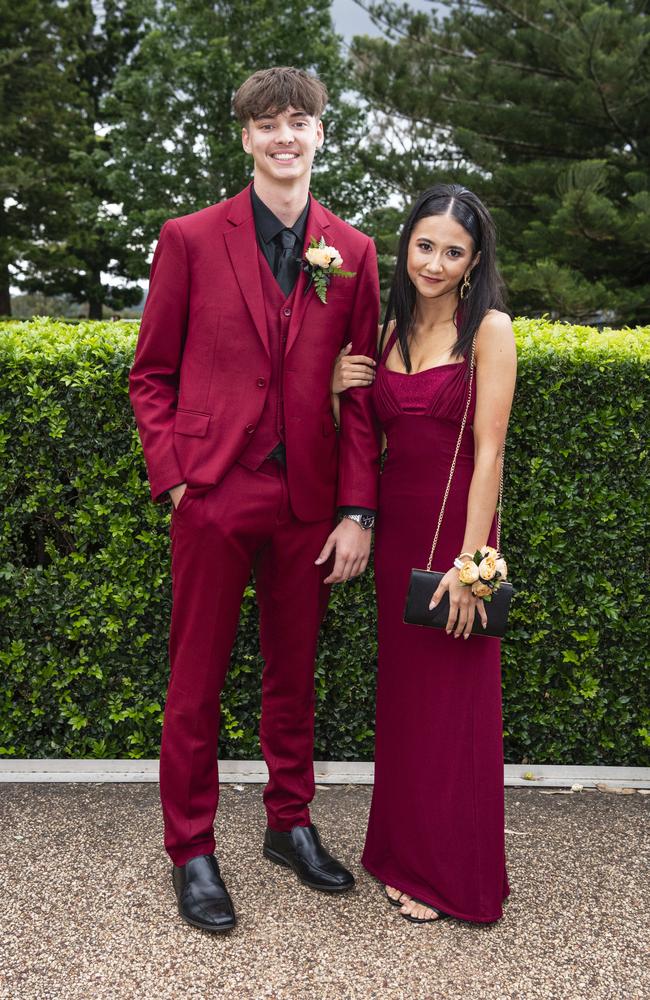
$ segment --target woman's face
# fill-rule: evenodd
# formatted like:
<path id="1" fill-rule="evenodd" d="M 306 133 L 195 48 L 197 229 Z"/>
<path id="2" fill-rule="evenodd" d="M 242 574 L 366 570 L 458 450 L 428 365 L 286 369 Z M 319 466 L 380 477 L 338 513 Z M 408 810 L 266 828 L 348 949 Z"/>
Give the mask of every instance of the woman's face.
<path id="1" fill-rule="evenodd" d="M 480 254 L 473 254 L 473 242 L 467 231 L 449 215 L 435 215 L 420 219 L 413 228 L 408 246 L 407 265 L 408 276 L 419 294 L 426 298 L 436 298 L 446 295 L 459 295 L 459 286 L 464 277 L 478 261 Z"/>

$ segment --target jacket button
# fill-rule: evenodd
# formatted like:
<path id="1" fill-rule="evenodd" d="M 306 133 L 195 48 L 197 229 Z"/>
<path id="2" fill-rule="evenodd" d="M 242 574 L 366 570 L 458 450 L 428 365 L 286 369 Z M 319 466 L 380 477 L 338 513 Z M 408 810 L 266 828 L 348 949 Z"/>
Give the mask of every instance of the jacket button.
<path id="1" fill-rule="evenodd" d="M 252 424 L 248 424 L 245 429 L 246 433 L 250 434 L 254 433 L 256 427 Z"/>
<path id="2" fill-rule="evenodd" d="M 257 383 L 256 383 L 258 387 L 262 388 L 266 385 L 266 381 L 265 378 L 261 377 L 257 379 Z"/>
<path id="3" fill-rule="evenodd" d="M 283 312 L 285 317 L 289 317 L 291 314 L 291 308 L 287 307 L 283 309 Z"/>

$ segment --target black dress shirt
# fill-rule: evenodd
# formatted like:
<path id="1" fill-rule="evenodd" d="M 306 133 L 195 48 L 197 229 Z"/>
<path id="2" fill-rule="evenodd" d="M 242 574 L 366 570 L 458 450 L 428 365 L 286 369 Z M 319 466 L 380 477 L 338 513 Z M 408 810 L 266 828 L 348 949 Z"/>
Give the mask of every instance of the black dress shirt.
<path id="1" fill-rule="evenodd" d="M 281 232 L 286 229 L 292 231 L 296 238 L 293 256 L 297 259 L 292 266 L 292 291 L 300 273 L 300 266 L 298 261 L 303 255 L 306 227 L 310 201 L 309 197 L 301 215 L 291 227 L 285 226 L 259 197 L 252 186 L 251 195 L 256 233 L 259 246 L 268 263 L 273 274 L 277 278 L 280 249 L 278 237 Z"/>

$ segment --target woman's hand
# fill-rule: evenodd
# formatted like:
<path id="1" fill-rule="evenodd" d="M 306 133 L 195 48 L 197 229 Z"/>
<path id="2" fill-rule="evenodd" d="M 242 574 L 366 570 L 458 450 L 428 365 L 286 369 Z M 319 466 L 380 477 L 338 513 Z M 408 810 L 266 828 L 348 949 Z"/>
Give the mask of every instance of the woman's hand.
<path id="1" fill-rule="evenodd" d="M 429 608 L 433 609 L 440 601 L 446 590 L 449 594 L 450 608 L 446 629 L 447 635 L 453 632 L 455 639 L 461 635 L 467 640 L 470 636 L 477 611 L 484 629 L 487 625 L 487 616 L 483 600 L 474 596 L 470 586 L 461 584 L 459 580 L 459 571 L 454 567 L 447 572 L 434 593 Z"/>
<path id="2" fill-rule="evenodd" d="M 332 375 L 331 392 L 337 395 L 352 387 L 369 386 L 374 382 L 376 362 L 371 358 L 362 355 L 354 356 L 349 355 L 353 344 L 350 343 L 338 354 Z"/>

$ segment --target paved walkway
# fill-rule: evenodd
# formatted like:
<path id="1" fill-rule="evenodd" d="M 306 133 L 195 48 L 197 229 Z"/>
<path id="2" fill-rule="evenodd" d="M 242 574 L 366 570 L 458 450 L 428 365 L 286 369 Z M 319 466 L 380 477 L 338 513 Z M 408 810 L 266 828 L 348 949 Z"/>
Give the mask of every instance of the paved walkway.
<path id="1" fill-rule="evenodd" d="M 158 792 L 156 785 L 0 785 L 0 887 L 3 917 L 0 933 L 0 1000 L 415 1000 L 646 1000 L 650 995 L 649 795 L 618 796 L 589 791 L 564 795 L 516 788 L 506 790 L 508 866 L 513 894 L 499 925 L 474 926 L 452 921 L 421 927 L 410 925 L 383 901 L 377 884 L 358 864 L 370 795 L 369 787 L 331 785 L 319 789 L 312 813 L 325 840 L 359 877 L 355 892 L 334 899 L 302 888 L 291 874 L 269 864 L 260 854 L 264 823 L 259 786 L 224 786 L 217 827 L 221 865 L 238 911 L 239 925 L 230 936 L 213 936 L 188 927 L 177 917 L 166 857 L 161 849 Z"/>

